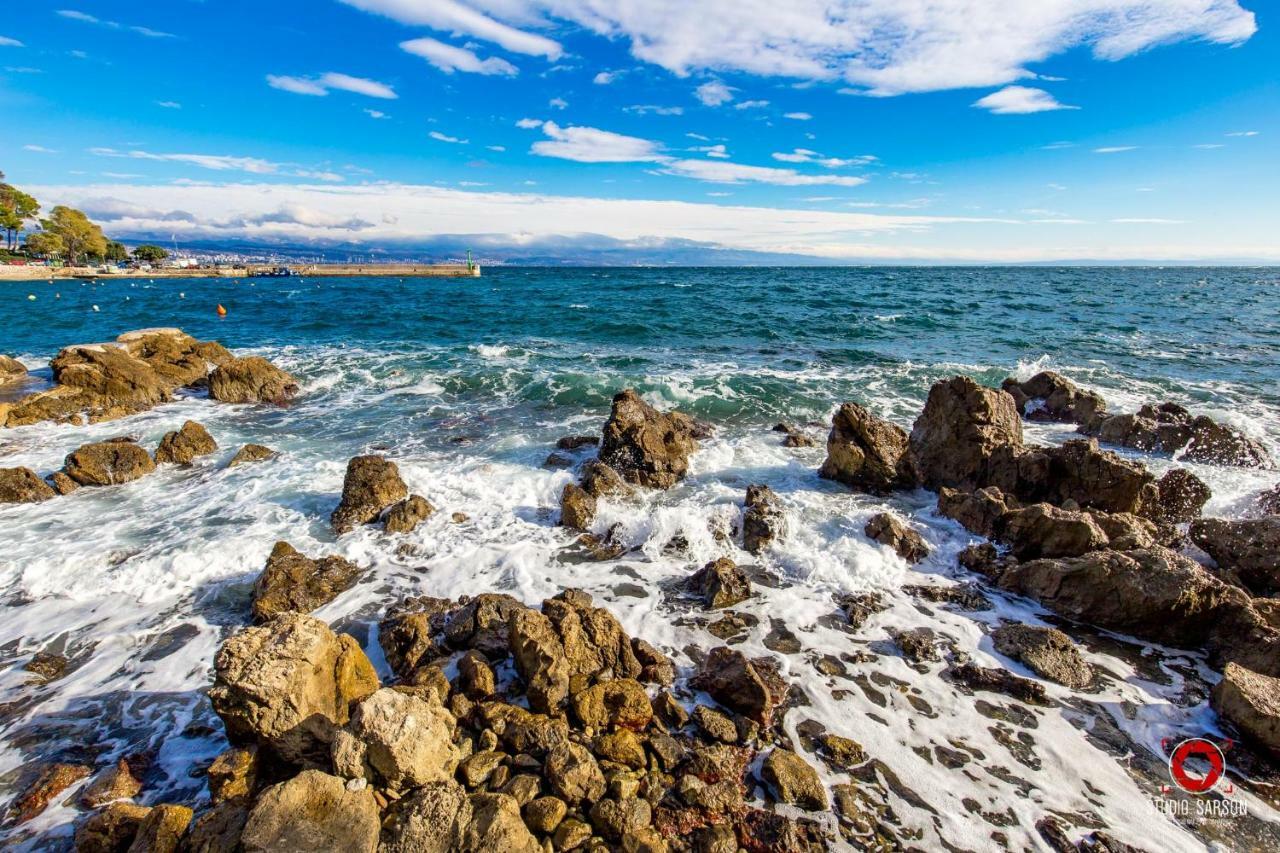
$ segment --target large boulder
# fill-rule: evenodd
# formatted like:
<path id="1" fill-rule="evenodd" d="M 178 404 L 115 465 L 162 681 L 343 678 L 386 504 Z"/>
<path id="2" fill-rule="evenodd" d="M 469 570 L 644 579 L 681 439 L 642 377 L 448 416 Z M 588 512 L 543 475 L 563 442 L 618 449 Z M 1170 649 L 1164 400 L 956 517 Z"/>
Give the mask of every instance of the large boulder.
<path id="1" fill-rule="evenodd" d="M 592 597 L 581 590 L 567 589 L 556 596 L 543 602 L 542 611 L 552 622 L 561 639 L 569 669 L 570 692 L 573 693 L 597 679 L 612 678 L 638 678 L 645 668 L 636 656 L 631 641 L 616 618 L 608 609 L 594 607 Z"/>
<path id="2" fill-rule="evenodd" d="M 350 460 L 345 475 L 341 501 L 331 516 L 331 523 L 338 536 L 346 533 L 360 525 L 373 522 L 387 509 L 408 496 L 408 489 L 401 477 L 395 463 L 383 457 L 375 455 L 356 456 Z"/>
<path id="3" fill-rule="evenodd" d="M 1034 559 L 1042 557 L 1073 557 L 1108 546 L 1109 538 L 1090 513 L 1066 510 L 1044 503 L 1040 503 L 1008 513 L 997 522 L 997 537 L 1010 545 L 1013 555 L 1020 559 Z"/>
<path id="4" fill-rule="evenodd" d="M 1022 663 L 1038 675 L 1074 689 L 1082 689 L 1092 682 L 1094 674 L 1092 668 L 1083 658 L 1078 648 L 1066 634 L 1058 629 L 1020 624 L 1006 624 L 993 629 L 991 636 L 995 649 L 1002 654 Z"/>
<path id="5" fill-rule="evenodd" d="M 1189 522 L 1201 515 L 1203 507 L 1211 497 L 1211 490 L 1198 476 L 1183 468 L 1174 468 L 1167 471 L 1157 483 L 1160 510 L 1158 519 L 1172 525 Z"/>
<path id="6" fill-rule="evenodd" d="M 909 563 L 917 563 L 929 555 L 929 547 L 921 535 L 890 512 L 881 512 L 872 516 L 865 525 L 864 532 L 870 539 L 888 547 Z"/>
<path id="7" fill-rule="evenodd" d="M 1201 415 L 1194 418 L 1191 424 L 1191 437 L 1182 456 L 1186 461 L 1210 464 L 1262 468 L 1274 468 L 1274 461 L 1265 446 L 1259 441 L 1234 428 L 1221 424 L 1206 416 Z"/>
<path id="8" fill-rule="evenodd" d="M 450 853 L 462 849 L 462 839 L 472 820 L 472 807 L 465 791 L 457 782 L 450 780 L 420 787 L 393 803 L 384 821 L 379 853 Z"/>
<path id="9" fill-rule="evenodd" d="M 84 486 L 105 486 L 125 483 L 138 479 L 155 470 L 155 463 L 149 454 L 141 447 L 129 440 L 112 440 L 104 442 L 87 444 L 74 451 L 65 458 L 64 471 L 73 481 Z"/>
<path id="10" fill-rule="evenodd" d="M 306 770 L 289 780 L 265 789 L 249 815 L 240 842 L 243 853 L 316 853 L 320 851 L 348 851 L 352 853 L 375 853 L 379 843 L 380 823 L 378 806 L 372 789 L 365 785 L 349 785 L 339 778 L 317 770 Z"/>
<path id="11" fill-rule="evenodd" d="M 1162 511 L 1159 490 L 1155 477 L 1141 464 L 1123 459 L 1113 452 L 1101 450 L 1093 439 L 1077 439 L 1052 447 L 1018 447 L 1006 445 L 996 449 L 989 459 L 984 485 L 995 486 L 1024 503 L 1048 502 L 1058 506 L 1073 502 L 1077 508 L 1114 513 L 1126 512 L 1151 518 L 1160 517 Z"/>
<path id="12" fill-rule="evenodd" d="M 628 482 L 651 488 L 669 489 L 686 475 L 690 456 L 698 447 L 696 422 L 687 415 L 677 412 L 662 413 L 648 404 L 631 388 L 614 395 L 610 417 L 604 426 L 599 459 L 614 469 Z"/>
<path id="13" fill-rule="evenodd" d="M 748 598 L 752 593 L 750 581 L 746 575 L 732 560 L 723 557 L 709 562 L 685 581 L 685 590 L 702 600 L 706 608 L 715 609 L 730 607 Z"/>
<path id="14" fill-rule="evenodd" d="M 335 634 L 323 621 L 304 615 L 286 611 L 263 625 L 245 629 L 224 642 L 215 659 L 215 682 L 209 693 L 210 701 L 226 727 L 228 737 L 233 743 L 261 745 L 289 763 L 326 765 L 335 730 L 348 722 L 350 705 L 378 690 L 378 680 L 371 663 L 353 637 Z"/>
<path id="15" fill-rule="evenodd" d="M 915 422 L 910 437 L 910 447 L 925 485 L 935 490 L 945 486 L 969 490 L 988 485 L 990 457 L 999 446 L 1022 446 L 1022 425 L 1012 397 L 1007 393 L 981 386 L 967 377 L 958 376 L 936 383 L 930 390 L 924 409 Z"/>
<path id="16" fill-rule="evenodd" d="M 919 478 L 910 449 L 910 441 L 906 432 L 899 427 L 875 416 L 858 404 L 845 403 L 835 412 L 827 442 L 827 456 L 819 471 L 819 476 L 839 482 L 860 491 L 881 494 L 897 489 L 909 489 L 918 485 Z"/>
<path id="17" fill-rule="evenodd" d="M 501 851 L 513 853 L 541 853 L 542 847 L 523 821 L 519 802 L 513 797 L 503 793 L 477 793 L 470 797 L 472 819 L 465 832 L 461 849 L 478 853 Z"/>
<path id="18" fill-rule="evenodd" d="M 525 683 L 530 708 L 536 712 L 547 713 L 557 710 L 568 695 L 569 683 L 569 666 L 561 640 L 551 620 L 539 611 L 521 609 L 511 613 L 508 632 L 511 650 L 517 671 Z"/>
<path id="19" fill-rule="evenodd" d="M 1053 371 L 1042 371 L 1023 383 L 1011 377 L 1004 381 L 1001 389 L 1013 396 L 1018 412 L 1029 420 L 1086 424 L 1105 411 L 1106 405 L 1104 399 L 1095 392 L 1082 389 L 1069 379 Z"/>
<path id="20" fill-rule="evenodd" d="M 781 501 L 775 492 L 767 486 L 758 484 L 748 486 L 744 503 L 743 526 L 743 546 L 750 554 L 758 554 L 785 534 L 786 526 L 786 517 Z"/>
<path id="21" fill-rule="evenodd" d="M 456 720 L 448 710 L 418 697 L 389 688 L 382 688 L 355 705 L 347 730 L 353 736 L 364 764 L 373 771 L 373 781 L 384 787 L 406 790 L 426 784 L 451 780 L 461 756 L 452 741 Z"/>
<path id="22" fill-rule="evenodd" d="M 352 562 L 335 555 L 314 559 L 304 556 L 286 542 L 276 542 L 262 572 L 255 582 L 252 597 L 252 611 L 255 621 L 264 622 L 285 611 L 311 612 L 355 585 L 363 571 Z"/>
<path id="23" fill-rule="evenodd" d="M 1180 455 L 1187 461 L 1223 465 L 1270 468 L 1275 465 L 1265 445 L 1236 429 L 1220 423 L 1205 415 L 1195 416 L 1184 407 L 1173 403 L 1143 405 L 1137 413 L 1109 416 L 1100 414 L 1081 427 L 1081 431 L 1097 437 L 1104 442 L 1146 451 L 1156 451 Z"/>
<path id="24" fill-rule="evenodd" d="M 218 445 L 204 426 L 195 421 L 187 420 L 179 430 L 165 433 L 155 453 L 155 461 L 159 464 L 189 464 L 197 457 L 211 453 L 217 449 Z"/>
<path id="25" fill-rule="evenodd" d="M 829 804 L 827 793 L 815 769 L 796 753 L 781 747 L 775 747 L 766 758 L 761 767 L 761 777 L 772 789 L 778 801 L 812 811 L 825 811 Z"/>
<path id="26" fill-rule="evenodd" d="M 1192 541 L 1212 557 L 1219 567 L 1239 579 L 1242 585 L 1258 596 L 1268 596 L 1280 591 L 1280 516 L 1273 515 L 1258 519 L 1231 521 L 1219 519 L 1199 519 L 1192 522 L 1189 529 Z"/>
<path id="27" fill-rule="evenodd" d="M 298 380 L 260 356 L 251 356 L 231 360 L 215 369 L 209 377 L 209 394 L 212 399 L 229 403 L 255 403 L 259 402 L 283 405 L 297 395 L 299 388 Z"/>
<path id="28" fill-rule="evenodd" d="M 1060 559 L 1041 559 L 1007 565 L 997 581 L 1004 589 L 1034 598 L 1049 608 L 1069 618 L 1111 630 L 1182 647 L 1196 647 L 1205 641 L 1226 609 L 1238 606 L 1241 597 L 1190 559 L 1168 549 L 1159 546 L 1124 552 L 1108 550 L 1095 551 L 1076 557 Z"/>
<path id="29" fill-rule="evenodd" d="M 0 468 L 0 503 L 34 503 L 46 500 L 57 496 L 57 492 L 29 468 L 19 467 L 15 468 Z"/>
<path id="30" fill-rule="evenodd" d="M 560 524 L 565 527 L 576 530 L 585 531 L 589 530 L 596 514 L 597 508 L 597 501 L 595 497 L 580 486 L 574 483 L 567 483 L 562 490 L 560 505 L 561 509 Z"/>
<path id="31" fill-rule="evenodd" d="M 21 362 L 9 356 L 0 354 L 0 386 L 11 384 L 26 379 L 28 374 L 27 368 Z"/>
<path id="32" fill-rule="evenodd" d="M 1259 674 L 1234 663 L 1228 663 L 1224 669 L 1222 679 L 1211 692 L 1211 705 L 1221 715 L 1232 722 L 1247 739 L 1280 757 L 1280 679 Z"/>
<path id="33" fill-rule="evenodd" d="M 776 669 L 776 663 L 770 658 L 749 659 L 741 652 L 724 645 L 712 649 L 691 682 L 696 689 L 704 690 L 720 704 L 749 718 L 764 726 L 769 726 L 779 705 L 785 700 L 788 688 Z"/>

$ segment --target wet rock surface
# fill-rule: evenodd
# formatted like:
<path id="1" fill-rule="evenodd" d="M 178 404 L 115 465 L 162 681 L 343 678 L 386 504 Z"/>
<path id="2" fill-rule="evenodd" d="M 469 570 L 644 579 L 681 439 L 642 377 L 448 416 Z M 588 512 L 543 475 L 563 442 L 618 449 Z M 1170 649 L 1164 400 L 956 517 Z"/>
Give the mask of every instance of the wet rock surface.
<path id="1" fill-rule="evenodd" d="M 394 462 L 378 455 L 366 455 L 352 458 L 349 462 L 345 475 L 341 500 L 331 517 L 331 523 L 336 533 L 340 535 L 349 532 L 358 526 L 376 521 L 385 510 L 408 496 L 408 490 Z"/>
<path id="2" fill-rule="evenodd" d="M 57 496 L 57 492 L 34 472 L 28 468 L 0 468 L 0 503 L 37 503 Z"/>
<path id="3" fill-rule="evenodd" d="M 604 427 L 599 456 L 600 460 L 614 469 L 628 482 L 651 488 L 668 489 L 686 475 L 690 456 L 697 450 L 697 425 L 691 417 L 678 412 L 660 412 L 641 399 L 635 391 L 627 389 L 614 397 L 610 416 Z"/>
<path id="4" fill-rule="evenodd" d="M 195 458 L 214 452 L 218 445 L 204 426 L 194 421 L 186 421 L 179 430 L 165 433 L 154 455 L 157 464 L 190 464 Z"/>
<path id="5" fill-rule="evenodd" d="M 920 480 L 907 433 L 895 425 L 876 417 L 857 404 L 845 403 L 833 415 L 832 427 L 827 442 L 827 456 L 819 472 L 820 476 L 840 482 L 857 490 L 878 493 L 915 487 Z"/>
<path id="6" fill-rule="evenodd" d="M 929 555 L 929 547 L 921 535 L 892 513 L 879 513 L 869 519 L 864 528 L 864 533 L 873 540 L 889 547 L 901 557 L 911 563 L 919 562 Z"/>
<path id="7" fill-rule="evenodd" d="M 1265 518 L 1230 521 L 1219 519 L 1199 519 L 1190 524 L 1190 537 L 1195 544 L 1204 550 L 1231 579 L 1259 596 L 1268 596 L 1280 592 L 1280 516 L 1273 515 Z"/>
<path id="8" fill-rule="evenodd" d="M 1108 443 L 1148 451 L 1180 454 L 1181 458 L 1189 462 L 1246 467 L 1273 468 L 1274 462 L 1264 445 L 1241 431 L 1202 415 L 1196 416 L 1184 407 L 1173 403 L 1144 405 L 1137 413 L 1111 416 L 1100 414 L 1081 425 L 1081 431 Z"/>
<path id="9" fill-rule="evenodd" d="M 296 396 L 300 389 L 297 379 L 259 356 L 250 356 L 227 361 L 215 369 L 209 376 L 209 393 L 211 398 L 226 403 L 265 403 L 283 405 Z"/>
<path id="10" fill-rule="evenodd" d="M 255 582 L 252 597 L 252 611 L 255 621 L 263 622 L 287 611 L 307 613 L 318 608 L 355 584 L 363 572 L 359 567 L 344 558 L 332 555 L 313 560 L 303 555 L 286 542 L 278 542 L 273 548 L 263 571 Z"/>
<path id="11" fill-rule="evenodd" d="M 145 450 L 130 440 L 121 439 L 84 445 L 67 456 L 64 462 L 64 473 L 72 480 L 82 486 L 106 486 L 122 484 L 136 480 L 155 470 L 155 463 Z"/>
<path id="12" fill-rule="evenodd" d="M 275 451 L 265 446 L 257 444 L 246 444 L 238 450 L 228 464 L 229 468 L 269 459 L 277 455 Z"/>

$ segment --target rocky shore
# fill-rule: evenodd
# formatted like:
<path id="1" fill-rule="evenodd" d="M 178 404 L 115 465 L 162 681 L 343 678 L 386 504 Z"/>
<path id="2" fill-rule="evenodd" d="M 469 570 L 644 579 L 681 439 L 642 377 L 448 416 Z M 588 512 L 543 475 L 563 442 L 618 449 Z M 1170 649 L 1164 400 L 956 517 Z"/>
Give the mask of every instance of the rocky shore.
<path id="1" fill-rule="evenodd" d="M 664 650 L 626 632 L 616 615 L 579 589 L 566 588 L 538 603 L 493 590 L 451 600 L 422 596 L 386 601 L 368 644 L 310 614 L 361 581 L 365 568 L 336 554 L 310 556 L 277 542 L 252 589 L 249 607 L 217 651 L 208 697 L 229 745 L 209 766 L 191 768 L 206 784 L 196 800 L 159 804 L 144 791 L 142 770 L 123 759 L 102 767 L 52 760 L 32 763 L 3 817 L 10 843 L 39 844 L 23 827 L 51 806 L 66 802 L 77 812 L 71 846 L 80 851 L 711 851 L 919 850 L 919 833 L 894 814 L 895 802 L 930 811 L 930 791 L 915 791 L 860 742 L 829 731 L 806 712 L 811 700 L 780 657 L 802 646 L 781 620 L 764 643 L 778 655 L 750 656 L 736 648 L 749 616 L 734 609 L 774 581 L 726 556 L 697 566 L 666 592 L 723 643 Z M 1152 404 L 1132 415 L 1108 415 L 1103 397 L 1053 373 L 996 389 L 959 376 L 937 382 L 909 432 L 854 402 L 839 403 L 829 428 L 825 460 L 811 478 L 866 495 L 920 494 L 971 535 L 958 559 L 963 585 L 920 584 L 907 591 L 924 605 L 983 611 L 991 594 L 1026 597 L 1063 618 L 1061 628 L 1004 621 L 989 630 L 990 646 L 1032 676 L 981 664 L 953 638 L 930 627 L 888 628 L 893 650 L 921 675 L 964 690 L 1021 764 L 1035 769 L 1027 734 L 1038 710 L 1058 705 L 1058 687 L 1086 696 L 1104 675 L 1088 662 L 1077 637 L 1098 630 L 1204 654 L 1217 679 L 1208 699 L 1220 725 L 1243 743 L 1232 763 L 1275 781 L 1280 733 L 1280 501 L 1260 495 L 1255 519 L 1202 518 L 1211 488 L 1184 467 L 1159 476 L 1100 442 L 1208 464 L 1272 467 L 1266 447 L 1235 430 L 1171 404 Z M 222 403 L 284 405 L 300 391 L 296 379 L 261 358 L 242 358 L 173 330 L 145 330 L 103 344 L 66 348 L 52 362 L 54 385 L 0 405 L 0 425 L 116 419 L 165 403 L 180 389 L 199 389 Z M 626 551 L 613 528 L 600 529 L 601 506 L 678 486 L 715 427 L 678 412 L 657 410 L 632 390 L 618 393 L 599 436 L 565 436 L 547 462 L 575 473 L 560 494 L 558 523 L 573 534 L 566 551 L 589 564 L 614 562 Z M 219 446 L 205 426 L 190 420 L 164 436 L 152 454 L 127 437 L 73 449 L 58 472 L 0 468 L 0 502 L 39 502 L 85 487 L 108 488 L 210 454 Z M 328 523 L 336 538 L 373 526 L 387 537 L 408 534 L 439 511 L 428 495 L 412 493 L 394 459 L 373 453 L 352 458 Z M 736 522 L 708 533 L 755 556 L 793 535 L 786 500 L 766 484 L 750 483 Z M 1144 850 L 1132 828 L 1045 811 L 1033 829 L 1048 850 L 1123 851 Z M 907 516 L 880 511 L 861 532 L 911 565 L 928 559 L 931 547 Z M 833 598 L 826 621 L 856 637 L 887 608 L 879 593 Z M 1046 447 L 1024 440 L 1024 420 L 1075 424 L 1085 437 Z M 865 658 L 815 654 L 819 672 L 855 683 Z M 929 758 L 962 772 L 982 757 L 961 743 L 936 749 Z M 28 661 L 27 670 L 53 681 L 67 663 L 51 653 Z M 1007 847 L 1008 818 L 985 814 L 992 846 Z M 813 443 L 802 428 L 778 425 L 788 449 Z M 230 465 L 270 458 L 270 448 L 249 443 Z M 0 358 L 0 383 L 26 375 Z M 1250 825 L 1250 844 L 1266 842 L 1275 830 Z M 681 554 L 689 545 L 674 538 L 663 547 Z"/>

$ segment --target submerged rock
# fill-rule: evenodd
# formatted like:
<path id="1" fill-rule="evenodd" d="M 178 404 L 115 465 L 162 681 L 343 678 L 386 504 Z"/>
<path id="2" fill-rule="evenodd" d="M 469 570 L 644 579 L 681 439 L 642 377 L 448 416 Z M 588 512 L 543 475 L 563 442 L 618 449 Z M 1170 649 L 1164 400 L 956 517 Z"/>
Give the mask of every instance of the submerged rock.
<path id="1" fill-rule="evenodd" d="M 895 425 L 870 414 L 865 408 L 853 403 L 845 403 L 835 412 L 827 442 L 827 456 L 819 471 L 819 476 L 840 482 L 857 490 L 879 494 L 898 489 L 909 489 L 919 485 L 919 477 L 910 448 L 910 441 L 906 432 Z"/>
<path id="2" fill-rule="evenodd" d="M 324 622 L 309 616 L 287 612 L 260 626 L 245 629 L 226 640 L 215 658 L 215 682 L 208 695 L 215 712 L 222 718 L 229 739 L 236 744 L 258 744 L 290 763 L 318 762 L 326 766 L 334 731 L 348 722 L 350 704 L 369 695 L 379 687 L 376 673 L 358 643 L 351 636 L 335 634 Z"/>
<path id="3" fill-rule="evenodd" d="M 29 468 L 18 467 L 16 468 L 0 468 L 0 503 L 37 503 L 57 496 L 57 492 Z"/>
<path id="4" fill-rule="evenodd" d="M 560 504 L 561 508 L 560 524 L 571 529 L 583 531 L 589 530 L 594 519 L 597 509 L 596 498 L 577 484 L 567 482 L 562 491 Z"/>
<path id="5" fill-rule="evenodd" d="M 240 465 L 269 459 L 278 454 L 270 448 L 257 444 L 245 444 L 228 463 L 227 468 L 236 467 Z"/>
<path id="6" fill-rule="evenodd" d="M 718 609 L 729 607 L 746 599 L 752 594 L 750 581 L 742 570 L 729 558 L 720 558 L 708 563 L 688 578 L 685 584 L 686 590 L 701 599 L 707 608 Z"/>
<path id="7" fill-rule="evenodd" d="M 141 792 L 143 785 L 134 775 L 129 765 L 123 758 L 97 774 L 81 793 L 79 799 L 80 804 L 92 810 L 113 801 L 133 798 Z"/>
<path id="8" fill-rule="evenodd" d="M 373 522 L 388 508 L 408 496 L 408 490 L 395 463 L 376 455 L 356 456 L 349 461 L 345 476 L 341 501 L 330 517 L 335 534 L 342 535 L 361 525 Z"/>
<path id="9" fill-rule="evenodd" d="M 218 445 L 204 426 L 188 419 L 179 430 L 165 433 L 155 453 L 156 464 L 189 464 L 197 457 L 211 453 L 217 449 Z"/>
<path id="10" fill-rule="evenodd" d="M 354 585 L 364 571 L 344 558 L 334 555 L 313 559 L 304 556 L 286 542 L 281 541 L 275 544 L 264 569 L 255 582 L 252 597 L 252 611 L 255 621 L 264 622 L 285 611 L 311 612 L 331 600 Z"/>
<path id="11" fill-rule="evenodd" d="M 367 786 L 352 788 L 339 778 L 317 770 L 306 770 L 289 780 L 265 789 L 250 813 L 241 838 L 243 853 L 316 853 L 323 850 L 346 851 L 353 853 L 373 853 L 377 849 L 380 831 L 379 811 L 372 789 Z"/>
<path id="12" fill-rule="evenodd" d="M 1234 521 L 1215 519 L 1200 519 L 1191 523 L 1190 532 L 1192 541 L 1210 555 L 1219 566 L 1238 579 L 1242 585 L 1256 595 L 1265 596 L 1280 592 L 1280 516 L 1270 516 L 1265 518 Z"/>
<path id="13" fill-rule="evenodd" d="M 1051 628 L 1018 624 L 1005 624 L 993 630 L 991 636 L 995 649 L 1002 654 L 1021 662 L 1038 675 L 1073 689 L 1083 689 L 1092 682 L 1094 675 L 1092 668 L 1083 658 L 1078 648 L 1064 632 Z"/>
<path id="14" fill-rule="evenodd" d="M 1280 679 L 1259 674 L 1234 663 L 1228 663 L 1223 671 L 1223 678 L 1214 688 L 1211 695 L 1211 704 L 1218 713 L 1233 723 L 1247 739 L 1280 757 Z"/>
<path id="15" fill-rule="evenodd" d="M 27 822 L 42 813 L 49 804 L 68 788 L 86 778 L 90 775 L 91 769 L 83 765 L 66 763 L 52 763 L 43 767 L 27 788 L 16 795 L 9 804 L 4 814 L 4 824 L 11 827 Z"/>
<path id="16" fill-rule="evenodd" d="M 933 384 L 924 408 L 915 422 L 910 437 L 910 446 L 925 485 L 934 490 L 945 487 L 969 490 L 989 485 L 990 458 L 997 448 L 1010 445 L 1016 448 L 1023 444 L 1022 425 L 1011 396 L 1004 392 L 980 386 L 968 377 L 959 376 Z"/>
<path id="17" fill-rule="evenodd" d="M 221 365 L 209 375 L 209 394 L 212 399 L 228 403 L 268 403 L 283 405 L 296 396 L 301 388 L 295 378 L 263 358 L 254 356 L 236 358 Z"/>
<path id="18" fill-rule="evenodd" d="M 690 455 L 697 450 L 697 424 L 691 417 L 678 412 L 661 413 L 642 400 L 634 390 L 628 389 L 614 396 L 611 414 L 604 427 L 599 459 L 615 469 L 626 481 L 650 488 L 669 489 L 686 475 Z"/>
<path id="19" fill-rule="evenodd" d="M 410 533 L 423 521 L 436 512 L 435 507 L 422 496 L 414 494 L 387 509 L 384 525 L 385 530 L 390 533 Z"/>
<path id="20" fill-rule="evenodd" d="M 1013 396 L 1018 411 L 1029 420 L 1065 422 L 1080 424 L 1090 423 L 1094 418 L 1105 412 L 1106 404 L 1102 397 L 1095 392 L 1082 389 L 1069 379 L 1053 371 L 1042 371 L 1023 383 L 1011 377 L 1004 381 L 1001 389 Z"/>
<path id="21" fill-rule="evenodd" d="M 781 501 L 772 489 L 764 485 L 750 485 L 747 490 L 744 504 L 743 525 L 743 537 L 744 549 L 753 554 L 758 554 L 784 535 L 786 523 L 785 513 Z"/>
<path id="22" fill-rule="evenodd" d="M 880 512 L 870 518 L 864 528 L 864 533 L 873 540 L 889 547 L 909 563 L 919 562 L 928 556 L 929 548 L 922 536 L 891 513 Z"/>
<path id="23" fill-rule="evenodd" d="M 64 463 L 64 472 L 75 482 L 84 486 L 105 486 L 125 483 L 138 479 L 155 470 L 155 463 L 147 452 L 132 441 L 124 440 L 112 440 L 104 442 L 86 444 L 67 456 Z"/>

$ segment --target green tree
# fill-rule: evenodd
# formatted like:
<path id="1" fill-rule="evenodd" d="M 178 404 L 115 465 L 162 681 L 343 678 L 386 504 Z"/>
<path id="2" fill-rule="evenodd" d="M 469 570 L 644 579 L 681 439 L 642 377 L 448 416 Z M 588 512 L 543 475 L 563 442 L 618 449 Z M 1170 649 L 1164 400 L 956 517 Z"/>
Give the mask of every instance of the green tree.
<path id="1" fill-rule="evenodd" d="M 128 251 L 123 244 L 117 241 L 107 241 L 104 257 L 106 261 L 113 262 L 123 261 L 128 259 L 129 255 Z"/>
<path id="2" fill-rule="evenodd" d="M 5 233 L 5 248 L 12 250 L 17 246 L 21 232 L 25 229 L 27 222 L 33 219 L 39 213 L 39 205 L 35 198 L 21 191 L 9 184 L 3 183 L 4 175 L 0 172 L 0 229 Z"/>
<path id="3" fill-rule="evenodd" d="M 167 258 L 169 254 L 164 248 L 153 244 L 146 244 L 135 247 L 133 251 L 133 256 L 138 262 L 150 263 L 154 264 Z"/>
<path id="4" fill-rule="evenodd" d="M 67 263 L 74 266 L 81 257 L 103 257 L 107 248 L 107 241 L 100 227 L 90 221 L 84 213 L 73 208 L 59 205 L 52 210 L 49 218 L 42 221 L 43 229 L 61 238 Z"/>
<path id="5" fill-rule="evenodd" d="M 64 245 L 62 239 L 57 234 L 42 231 L 28 234 L 24 247 L 27 254 L 34 257 L 49 258 L 61 256 L 64 251 Z"/>

